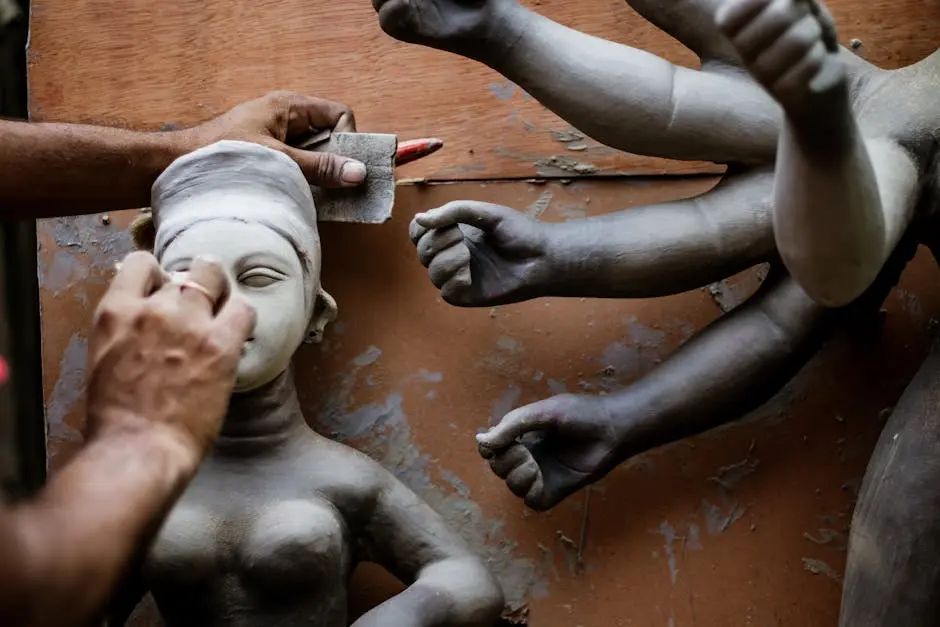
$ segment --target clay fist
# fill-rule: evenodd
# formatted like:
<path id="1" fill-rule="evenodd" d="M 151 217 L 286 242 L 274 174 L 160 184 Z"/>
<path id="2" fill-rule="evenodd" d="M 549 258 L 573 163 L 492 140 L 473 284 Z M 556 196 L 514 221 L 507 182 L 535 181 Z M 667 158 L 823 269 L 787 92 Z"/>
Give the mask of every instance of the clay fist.
<path id="1" fill-rule="evenodd" d="M 489 37 L 500 19 L 498 12 L 515 4 L 515 0 L 372 0 L 373 6 L 378 13 L 381 27 L 387 34 L 403 42 L 423 45 L 462 54 L 469 54 L 471 50 Z"/>
<path id="2" fill-rule="evenodd" d="M 815 106 L 815 98 L 844 87 L 846 79 L 845 68 L 838 55 L 839 51 L 834 23 L 827 9 L 817 0 L 727 0 L 718 11 L 716 18 L 718 26 L 737 49 L 753 77 L 771 93 L 791 116 L 807 116 Z"/>
<path id="3" fill-rule="evenodd" d="M 491 306 L 516 302 L 538 296 L 539 287 L 547 282 L 552 273 L 547 254 L 547 225 L 507 207 L 475 201 L 457 201 L 415 216 L 410 226 L 410 237 L 416 246 L 419 260 L 428 270 L 432 283 L 441 290 L 442 299 L 453 305 L 468 307 Z"/>
<path id="4" fill-rule="evenodd" d="M 549 509 L 577 490 L 602 478 L 618 463 L 617 448 L 621 436 L 604 397 L 563 394 L 515 410 L 504 416 L 500 423 L 488 431 L 477 435 L 478 451 L 488 461 L 493 472 L 504 480 L 512 493 L 523 499 L 528 507 L 542 511 Z"/>

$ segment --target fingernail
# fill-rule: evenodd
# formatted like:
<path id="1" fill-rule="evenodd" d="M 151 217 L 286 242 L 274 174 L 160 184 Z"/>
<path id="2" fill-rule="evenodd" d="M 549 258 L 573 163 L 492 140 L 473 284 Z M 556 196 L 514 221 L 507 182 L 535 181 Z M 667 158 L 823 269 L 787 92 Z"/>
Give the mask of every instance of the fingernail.
<path id="1" fill-rule="evenodd" d="M 341 180 L 345 183 L 349 183 L 354 184 L 363 182 L 366 177 L 366 166 L 360 162 L 351 160 L 345 163 L 342 167 L 341 174 Z"/>

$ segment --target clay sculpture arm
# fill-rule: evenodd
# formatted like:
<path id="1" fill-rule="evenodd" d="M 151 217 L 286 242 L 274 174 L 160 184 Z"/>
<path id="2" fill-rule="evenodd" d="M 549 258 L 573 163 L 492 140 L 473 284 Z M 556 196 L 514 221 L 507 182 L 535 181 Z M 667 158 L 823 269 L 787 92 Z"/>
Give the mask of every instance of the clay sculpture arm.
<path id="1" fill-rule="evenodd" d="M 696 288 L 775 257 L 771 218 L 772 171 L 765 169 L 726 176 L 715 188 L 694 198 L 631 209 L 607 215 L 559 223 L 542 222 L 507 207 L 472 201 L 456 201 L 416 216 L 410 227 L 419 258 L 446 302 L 459 306 L 491 306 L 550 296 L 623 298 L 660 296 Z"/>
<path id="2" fill-rule="evenodd" d="M 678 350 L 669 359 L 622 392 L 604 396 L 560 395 L 512 411 L 489 431 L 477 436 L 481 455 L 488 459 L 494 473 L 505 480 L 510 490 L 534 509 L 547 510 L 583 486 L 597 481 L 622 462 L 645 451 L 734 421 L 766 402 L 802 368 L 828 336 L 834 323 L 858 312 L 864 315 L 878 308 L 916 250 L 916 240 L 904 238 L 871 288 L 852 305 L 836 310 L 823 307 L 808 297 L 794 280 L 778 268 L 753 297 L 737 309 L 717 320 Z M 528 434 L 529 442 L 521 443 L 517 439 Z"/>
<path id="3" fill-rule="evenodd" d="M 432 508 L 404 485 L 380 468 L 382 489 L 364 527 L 364 557 L 381 565 L 409 586 L 406 590 L 371 610 L 354 623 L 352 627 L 489 627 L 495 623 L 503 608 L 503 596 L 498 583 L 482 562 Z"/>
<path id="4" fill-rule="evenodd" d="M 559 395 L 515 410 L 506 415 L 499 424 L 477 438 L 481 455 L 488 459 L 494 473 L 505 480 L 510 490 L 535 510 L 548 510 L 573 492 L 604 477 L 614 467 L 640 453 L 735 420 L 769 400 L 809 359 L 827 335 L 829 312 L 809 299 L 792 279 L 780 272 L 778 277 L 769 277 L 759 292 L 745 304 L 716 321 L 684 345 L 666 361 L 622 392 L 605 396 Z M 537 433 L 530 444 L 518 443 L 516 439 L 530 432 Z"/>
<path id="5" fill-rule="evenodd" d="M 852 301 L 871 284 L 912 217 L 918 186 L 918 171 L 910 155 L 893 141 L 865 141 L 852 112 L 848 77 L 843 57 L 848 54 L 836 44 L 835 28 L 827 10 L 816 0 L 728 0 L 717 13 L 717 22 L 741 54 L 752 75 L 781 103 L 786 117 L 780 136 L 776 169 L 774 226 L 778 250 L 788 269 L 811 297 L 826 306 L 840 306 Z"/>
<path id="6" fill-rule="evenodd" d="M 0 219 L 26 218 L 30 219 L 144 207 L 149 204 L 151 187 L 155 179 L 175 158 L 223 138 L 251 141 L 284 151 L 297 161 L 310 181 L 325 186 L 359 185 L 365 177 L 365 168 L 358 162 L 327 153 L 312 152 L 290 148 L 284 142 L 312 133 L 316 128 L 334 128 L 339 131 L 355 131 L 353 113 L 345 106 L 320 99 L 284 92 L 274 92 L 264 97 L 241 104 L 220 117 L 189 129 L 159 133 L 146 133 L 88 125 L 26 122 L 0 120 L 0 200 L 3 206 Z M 362 168 L 358 179 L 349 178 L 357 168 Z"/>
<path id="7" fill-rule="evenodd" d="M 581 33 L 536 14 L 513 0 L 374 0 L 383 30 L 396 38 L 453 52 L 486 64 L 519 85 L 556 114 L 595 139 L 617 149 L 640 154 L 678 159 L 724 162 L 770 162 L 774 158 L 781 110 L 758 85 L 741 74 L 702 72 L 680 67 L 647 52 Z"/>

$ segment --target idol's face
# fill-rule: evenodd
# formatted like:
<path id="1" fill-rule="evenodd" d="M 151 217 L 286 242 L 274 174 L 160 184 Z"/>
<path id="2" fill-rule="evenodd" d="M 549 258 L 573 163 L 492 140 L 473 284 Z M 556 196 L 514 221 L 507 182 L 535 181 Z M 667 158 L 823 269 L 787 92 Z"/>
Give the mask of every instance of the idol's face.
<path id="1" fill-rule="evenodd" d="M 303 340 L 309 323 L 306 300 L 316 294 L 319 287 L 319 266 L 314 267 L 314 277 L 305 277 L 302 263 L 295 248 L 281 235 L 264 224 L 232 220 L 215 219 L 195 223 L 180 233 L 162 252 L 160 263 L 168 272 L 187 271 L 197 256 L 211 257 L 219 262 L 229 277 L 234 292 L 253 305 L 257 315 L 255 328 L 245 345 L 238 368 L 235 391 L 243 392 L 258 388 L 273 380 L 288 368 L 293 355 Z"/>

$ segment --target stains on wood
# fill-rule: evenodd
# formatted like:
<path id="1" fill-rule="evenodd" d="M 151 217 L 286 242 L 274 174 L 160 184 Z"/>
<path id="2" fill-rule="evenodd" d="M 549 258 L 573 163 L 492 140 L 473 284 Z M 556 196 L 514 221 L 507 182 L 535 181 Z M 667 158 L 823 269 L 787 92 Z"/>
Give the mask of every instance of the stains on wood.
<path id="1" fill-rule="evenodd" d="M 31 113 L 35 120 L 91 122 L 157 130 L 204 121 L 245 99 L 276 89 L 288 89 L 342 101 L 355 109 L 360 131 L 400 134 L 401 138 L 439 136 L 447 145 L 437 156 L 405 167 L 400 176 L 454 179 L 520 178 L 540 173 L 539 160 L 551 159 L 559 145 L 551 133 L 567 126 L 523 91 L 484 66 L 455 56 L 394 41 L 382 32 L 369 1 L 338 4 L 324 0 L 187 1 L 147 2 L 140 0 L 32 0 L 29 66 Z M 917 0 L 829 0 L 845 43 L 854 38 L 865 42 L 865 55 L 872 62 L 893 67 L 933 52 L 936 42 L 923 20 L 938 13 L 937 5 Z M 694 55 L 641 18 L 622 2 L 545 0 L 530 5 L 567 26 L 649 51 L 686 66 L 696 66 Z M 715 171 L 709 164 L 679 163 L 604 150 L 596 142 L 585 139 L 582 146 L 570 142 L 565 149 L 593 167 L 567 173 L 580 176 L 606 173 L 653 174 L 667 172 Z M 515 160 L 509 153 L 535 155 L 531 160 Z"/>

